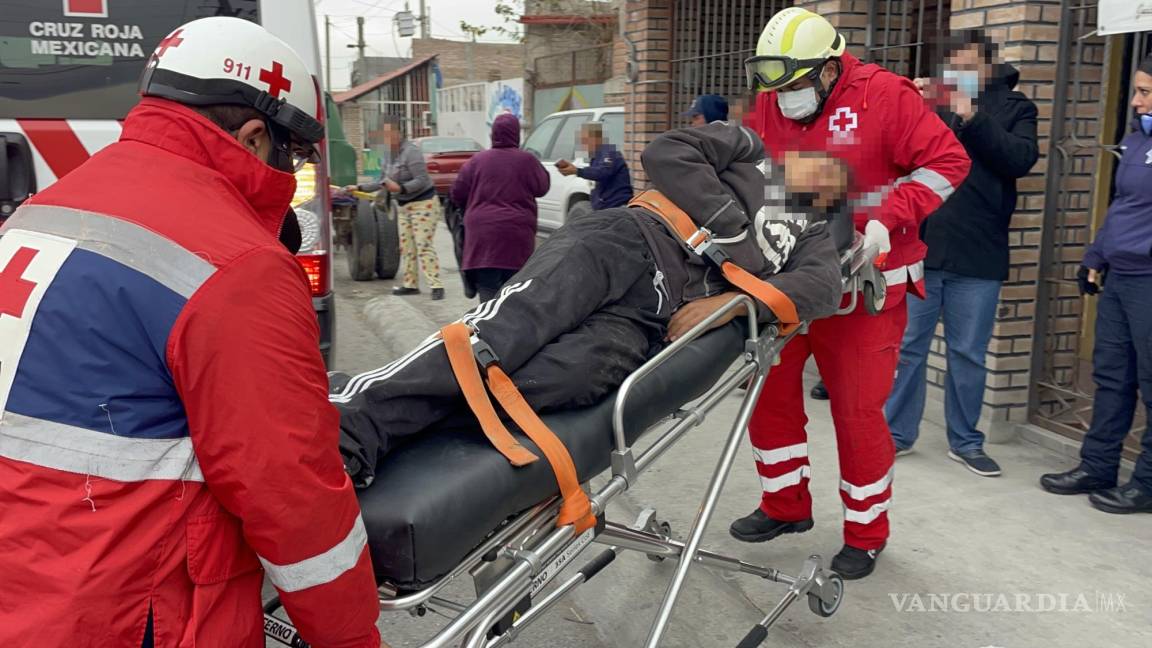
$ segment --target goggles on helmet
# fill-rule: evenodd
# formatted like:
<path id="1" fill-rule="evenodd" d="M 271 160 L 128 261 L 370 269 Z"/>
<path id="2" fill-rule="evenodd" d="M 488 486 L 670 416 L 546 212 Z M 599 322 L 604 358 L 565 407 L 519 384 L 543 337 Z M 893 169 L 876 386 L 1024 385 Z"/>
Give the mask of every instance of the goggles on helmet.
<path id="1" fill-rule="evenodd" d="M 767 91 L 774 90 L 793 82 L 797 73 L 803 70 L 813 70 L 826 62 L 829 58 L 799 59 L 783 56 L 766 56 L 755 56 L 745 59 L 744 67 L 748 89 L 752 91 Z"/>

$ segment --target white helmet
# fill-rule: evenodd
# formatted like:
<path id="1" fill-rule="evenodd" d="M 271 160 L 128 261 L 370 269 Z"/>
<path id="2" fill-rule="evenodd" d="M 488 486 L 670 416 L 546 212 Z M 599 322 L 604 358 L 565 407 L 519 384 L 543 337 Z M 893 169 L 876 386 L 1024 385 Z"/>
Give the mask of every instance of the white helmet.
<path id="1" fill-rule="evenodd" d="M 315 144 L 324 138 L 320 98 L 317 85 L 304 63 L 291 47 L 259 25 L 243 19 L 228 17 L 209 17 L 189 22 L 170 33 L 155 49 L 141 78 L 139 88 L 141 95 L 161 97 L 192 106 L 237 105 L 250 107 L 267 116 L 274 141 L 287 139 L 274 126 L 283 127 L 298 143 Z"/>

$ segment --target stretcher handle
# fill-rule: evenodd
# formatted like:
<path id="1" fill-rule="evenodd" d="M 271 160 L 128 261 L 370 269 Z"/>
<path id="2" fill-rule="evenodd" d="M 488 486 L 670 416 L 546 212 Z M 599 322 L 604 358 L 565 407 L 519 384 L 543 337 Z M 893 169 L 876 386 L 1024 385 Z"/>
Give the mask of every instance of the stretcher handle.
<path id="1" fill-rule="evenodd" d="M 628 397 L 636 384 L 650 374 L 684 347 L 712 329 L 712 325 L 718 320 L 742 305 L 747 308 L 748 334 L 750 340 L 759 339 L 759 326 L 757 308 L 757 302 L 748 295 L 741 293 L 680 337 L 635 371 L 623 382 L 618 391 L 613 410 L 613 428 L 617 453 L 626 453 L 629 449 L 625 435 L 624 412 Z"/>
<path id="2" fill-rule="evenodd" d="M 756 625 L 750 630 L 737 646 L 737 648 L 755 648 L 761 645 L 763 641 L 767 638 L 768 633 L 768 629 L 761 625 Z"/>

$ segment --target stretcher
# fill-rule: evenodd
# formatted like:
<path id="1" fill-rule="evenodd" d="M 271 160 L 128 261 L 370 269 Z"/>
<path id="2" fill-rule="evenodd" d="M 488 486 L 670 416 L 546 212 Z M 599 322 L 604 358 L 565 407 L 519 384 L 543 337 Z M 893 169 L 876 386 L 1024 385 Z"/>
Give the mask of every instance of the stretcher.
<path id="1" fill-rule="evenodd" d="M 592 504 L 597 525 L 578 534 L 572 524 L 557 526 L 560 503 L 555 476 L 545 461 L 514 468 L 478 431 L 472 418 L 451 421 L 395 449 L 379 463 L 376 480 L 359 495 L 383 612 L 405 611 L 422 616 L 431 610 L 450 619 L 423 647 L 497 648 L 508 644 L 570 592 L 602 573 L 622 551 L 636 551 L 655 561 L 673 561 L 676 565 L 645 644 L 649 648 L 659 646 L 690 568 L 694 562 L 783 584 L 787 591 L 765 618 L 748 632 L 737 648 L 750 648 L 763 642 L 770 628 L 795 601 L 806 599 L 811 611 L 824 618 L 836 613 L 844 597 L 841 576 L 825 569 L 820 555 L 811 555 L 794 575 L 702 549 L 701 544 L 767 375 L 781 348 L 804 327 L 783 334 L 774 326 L 760 326 L 755 300 L 740 295 L 659 353 L 627 378 L 614 395 L 593 407 L 544 415 L 544 421 L 568 448 Z M 641 476 L 688 432 L 701 425 L 718 404 L 741 388 L 746 389 L 695 517 L 681 541 L 650 507 L 632 521 L 608 520 L 607 505 L 637 483 Z M 883 296 L 884 287 L 871 285 L 881 274 L 869 271 L 875 250 L 865 250 L 859 234 L 842 255 L 845 287 Z M 306 647 L 289 622 L 277 615 L 278 599 L 266 605 L 265 635 L 287 646 Z M 440 596 L 451 582 L 471 577 L 477 596 L 468 603 Z M 710 331 L 714 322 L 742 306 L 747 314 L 724 326 Z M 590 479 L 607 472 L 606 482 L 592 492 Z M 519 436 L 525 447 L 538 450 L 526 437 Z M 607 547 L 593 553 L 593 544 Z"/>

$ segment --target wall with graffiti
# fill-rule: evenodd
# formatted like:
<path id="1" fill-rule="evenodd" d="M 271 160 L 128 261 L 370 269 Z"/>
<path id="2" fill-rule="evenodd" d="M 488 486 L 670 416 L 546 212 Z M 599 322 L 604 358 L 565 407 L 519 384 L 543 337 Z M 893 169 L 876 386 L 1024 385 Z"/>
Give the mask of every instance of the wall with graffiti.
<path id="1" fill-rule="evenodd" d="M 496 115 L 507 112 L 524 119 L 524 83 L 522 79 L 508 79 L 494 82 L 464 84 L 441 89 L 438 93 L 436 132 L 440 136 L 469 137 L 486 146 L 490 146 L 490 126 Z"/>
<path id="2" fill-rule="evenodd" d="M 539 88 L 535 89 L 533 100 L 533 119 L 538 122 L 553 113 L 561 111 L 595 107 L 600 107 L 604 105 L 604 84 L 589 84 L 545 89 Z"/>

